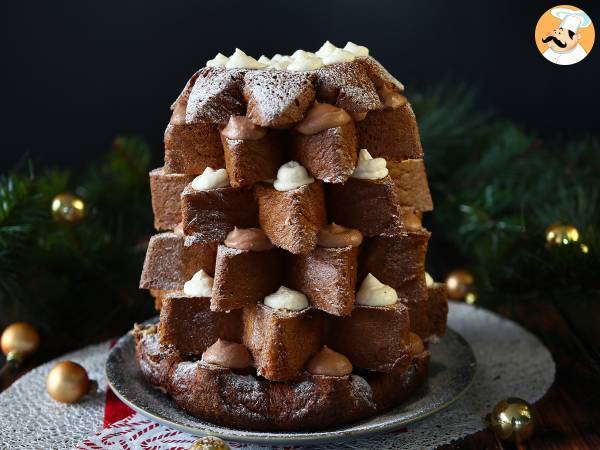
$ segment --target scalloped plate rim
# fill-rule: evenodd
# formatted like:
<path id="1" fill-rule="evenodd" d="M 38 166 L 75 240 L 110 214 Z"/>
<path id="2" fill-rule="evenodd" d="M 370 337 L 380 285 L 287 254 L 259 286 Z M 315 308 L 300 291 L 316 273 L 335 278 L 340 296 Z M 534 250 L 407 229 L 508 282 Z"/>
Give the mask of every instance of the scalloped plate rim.
<path id="1" fill-rule="evenodd" d="M 409 414 L 410 410 L 400 411 L 421 395 L 424 388 L 430 381 L 430 377 L 404 402 L 396 408 L 338 428 L 312 432 L 268 432 L 250 431 L 225 427 L 210 423 L 185 413 L 175 405 L 172 399 L 158 389 L 140 379 L 130 378 L 129 383 L 143 384 L 146 389 L 166 407 L 187 415 L 189 420 L 197 422 L 197 427 L 184 424 L 162 416 L 152 410 L 138 405 L 135 399 L 131 399 L 117 388 L 117 381 L 113 378 L 112 365 L 119 366 L 116 356 L 117 352 L 133 351 L 133 337 L 129 332 L 119 339 L 111 349 L 105 365 L 105 375 L 109 386 L 117 397 L 133 410 L 168 427 L 197 436 L 213 435 L 229 441 L 259 444 L 278 445 L 302 444 L 306 445 L 328 443 L 368 437 L 377 434 L 393 431 L 423 419 L 448 407 L 463 396 L 472 384 L 476 370 L 476 360 L 470 345 L 460 334 L 448 327 L 446 334 L 439 342 L 445 342 L 451 337 L 457 341 L 470 358 L 462 362 L 459 368 L 468 371 L 468 376 L 452 396 L 433 407 L 417 413 Z M 432 355 L 430 366 L 435 362 L 436 348 L 439 344 L 430 345 Z M 372 424 L 367 423 L 383 416 L 390 416 L 386 421 Z M 156 318 L 147 321 L 144 323 L 156 323 Z M 114 373 L 118 376 L 118 371 Z"/>

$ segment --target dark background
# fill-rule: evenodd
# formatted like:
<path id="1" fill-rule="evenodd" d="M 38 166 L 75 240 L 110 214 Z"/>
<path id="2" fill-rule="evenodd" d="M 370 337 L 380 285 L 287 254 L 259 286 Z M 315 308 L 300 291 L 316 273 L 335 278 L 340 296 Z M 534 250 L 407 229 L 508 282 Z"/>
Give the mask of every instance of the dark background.
<path id="1" fill-rule="evenodd" d="M 583 132 L 597 132 L 600 67 L 600 49 L 596 49 L 582 62 L 573 66 L 554 66 L 539 54 L 532 38 L 539 15 L 556 3 L 543 1 L 458 1 L 436 0 L 371 2 L 343 1 L 252 2 L 150 1 L 106 1 L 4 2 L 2 50 L 3 124 L 0 170 L 11 168 L 26 153 L 43 165 L 68 165 L 76 168 L 98 158 L 117 134 L 140 134 L 147 137 L 154 151 L 155 165 L 160 165 L 161 138 L 169 116 L 169 106 L 192 73 L 218 51 L 229 55 L 237 45 L 251 55 L 289 53 L 298 48 L 315 51 L 326 38 L 342 47 L 348 39 L 369 47 L 374 55 L 407 86 L 408 93 L 441 80 L 463 81 L 481 86 L 481 107 L 495 109 L 498 115 L 517 120 L 526 128 L 546 136 L 575 137 Z M 589 1 L 576 3 L 600 25 L 600 8 Z"/>

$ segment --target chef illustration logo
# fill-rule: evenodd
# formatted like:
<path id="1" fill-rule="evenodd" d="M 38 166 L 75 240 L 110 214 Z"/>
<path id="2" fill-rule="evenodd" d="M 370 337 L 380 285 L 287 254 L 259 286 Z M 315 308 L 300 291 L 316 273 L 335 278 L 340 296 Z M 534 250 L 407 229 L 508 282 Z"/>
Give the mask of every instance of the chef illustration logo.
<path id="1" fill-rule="evenodd" d="M 535 40 L 538 49 L 546 59 L 555 64 L 562 65 L 571 65 L 579 62 L 587 56 L 593 47 L 595 36 L 595 29 L 589 16 L 583 11 L 575 6 L 565 5 L 560 5 L 547 10 L 538 21 L 535 32 Z"/>

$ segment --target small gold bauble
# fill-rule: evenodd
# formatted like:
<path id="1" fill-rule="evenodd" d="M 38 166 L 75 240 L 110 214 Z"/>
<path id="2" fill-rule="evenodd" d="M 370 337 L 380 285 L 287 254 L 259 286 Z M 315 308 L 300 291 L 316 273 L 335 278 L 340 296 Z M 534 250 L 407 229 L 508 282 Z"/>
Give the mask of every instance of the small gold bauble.
<path id="1" fill-rule="evenodd" d="M 536 418 L 532 406 L 524 400 L 512 397 L 501 401 L 494 407 L 491 413 L 486 419 L 492 430 L 500 439 L 516 443 L 524 442 L 534 434 Z"/>
<path id="2" fill-rule="evenodd" d="M 53 367 L 48 374 L 46 384 L 49 395 L 54 399 L 63 403 L 74 403 L 79 401 L 83 397 L 94 390 L 97 386 L 95 381 L 89 379 L 87 372 L 83 367 L 76 363 L 69 361 L 62 361 Z"/>
<path id="3" fill-rule="evenodd" d="M 465 303 L 472 305 L 476 303 L 477 299 L 477 295 L 473 292 L 468 292 L 465 296 Z"/>
<path id="4" fill-rule="evenodd" d="M 0 345 L 3 353 L 7 356 L 7 360 L 13 365 L 18 366 L 23 359 L 37 350 L 40 342 L 40 338 L 36 329 L 30 324 L 23 322 L 17 322 L 8 326 L 4 331 L 0 339 Z"/>
<path id="5" fill-rule="evenodd" d="M 568 224 L 560 224 L 556 223 L 549 226 L 546 230 L 546 240 L 549 246 L 561 246 L 570 244 L 579 241 L 580 235 L 578 229 L 572 225 Z"/>
<path id="6" fill-rule="evenodd" d="M 79 197 L 70 193 L 61 193 L 54 197 L 51 207 L 53 218 L 60 222 L 72 224 L 80 221 L 85 217 L 86 209 L 84 201 Z"/>
<path id="7" fill-rule="evenodd" d="M 210 436 L 206 436 L 194 442 L 190 448 L 190 450 L 231 450 L 228 444 L 222 440 L 216 437 Z"/>
<path id="8" fill-rule="evenodd" d="M 451 299 L 458 300 L 464 299 L 467 294 L 473 290 L 474 278 L 470 272 L 462 269 L 457 269 L 448 274 L 445 281 L 447 286 L 448 295 Z"/>

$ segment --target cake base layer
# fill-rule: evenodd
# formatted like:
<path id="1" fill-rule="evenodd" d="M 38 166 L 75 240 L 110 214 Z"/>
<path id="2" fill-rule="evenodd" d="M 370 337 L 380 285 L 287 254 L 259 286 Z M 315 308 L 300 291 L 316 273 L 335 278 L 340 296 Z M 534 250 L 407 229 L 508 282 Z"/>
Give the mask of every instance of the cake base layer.
<path id="1" fill-rule="evenodd" d="M 389 374 L 370 372 L 358 373 L 343 377 L 317 376 L 305 372 L 301 379 L 291 382 L 272 382 L 255 375 L 254 370 L 235 371 L 198 361 L 183 360 L 175 351 L 159 345 L 157 331 L 137 329 L 134 333 L 137 359 L 142 373 L 147 382 L 163 389 L 172 397 L 178 406 L 192 415 L 222 426 L 261 431 L 308 431 L 325 429 L 357 421 L 399 405 L 426 379 L 430 356 L 427 350 L 415 356 L 406 371 L 401 374 Z"/>

